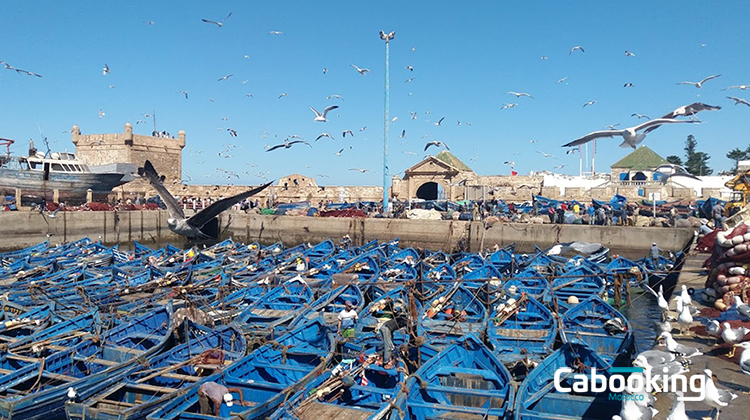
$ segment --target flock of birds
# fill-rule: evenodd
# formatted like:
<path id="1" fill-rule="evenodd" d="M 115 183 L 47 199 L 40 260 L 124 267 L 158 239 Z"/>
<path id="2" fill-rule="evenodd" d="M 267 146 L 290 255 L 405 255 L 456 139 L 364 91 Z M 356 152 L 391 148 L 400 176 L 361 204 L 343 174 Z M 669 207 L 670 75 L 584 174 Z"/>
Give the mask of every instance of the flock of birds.
<path id="1" fill-rule="evenodd" d="M 696 117 L 697 112 L 712 110 L 720 110 L 720 106 L 710 105 L 698 102 L 680 107 L 658 119 L 651 119 L 645 115 L 633 112 L 631 116 L 644 121 L 630 127 L 618 129 L 619 124 L 612 124 L 605 129 L 591 132 L 562 146 L 575 149 L 566 152 L 566 154 L 581 153 L 581 146 L 596 139 L 622 137 L 622 142 L 619 146 L 636 148 L 649 133 L 664 125 L 696 123 L 701 123 Z M 284 140 L 264 145 L 265 151 L 270 152 L 290 149 L 296 145 L 304 145 L 312 148 L 313 144 L 300 136 L 292 135 L 284 136 L 266 131 L 260 135 L 264 140 L 270 136 Z M 343 105 L 345 99 L 337 93 L 326 96 L 326 101 L 338 101 L 336 105 L 326 104 L 321 112 L 313 106 L 308 107 L 314 113 L 313 122 L 328 123 L 333 111 L 340 109 Z M 504 103 L 499 110 L 507 110 L 521 106 L 522 101 L 538 100 L 529 92 L 510 90 L 505 93 L 517 99 L 517 103 Z M 426 134 L 421 137 L 424 141 L 423 152 L 427 152 L 432 148 L 450 150 L 447 140 L 441 138 L 437 139 L 431 138 L 431 134 Z M 690 86 L 700 89 L 720 78 L 722 74 L 714 74 L 697 81 L 682 81 L 675 84 Z M 200 19 L 205 25 L 215 27 L 218 31 L 231 22 L 232 15 L 231 11 L 223 19 L 207 18 Z M 412 84 L 419 76 L 413 65 L 406 64 L 403 69 L 410 76 L 405 79 L 404 84 Z M 42 77 L 42 75 L 16 67 L 0 60 L 6 69 L 14 71 L 19 74 Z M 355 63 L 350 63 L 351 70 L 366 78 L 372 73 L 370 69 Z M 242 136 L 237 129 L 224 126 L 217 128 L 234 138 Z M 315 142 L 325 139 L 332 140 L 337 138 L 329 131 L 323 131 L 315 137 Z M 569 49 L 569 56 L 587 53 L 583 45 L 576 45 Z M 736 105 L 742 104 L 750 107 L 750 102 L 737 96 L 725 96 Z M 347 149 L 352 150 L 355 146 L 351 143 L 344 147 L 338 147 L 332 155 L 341 157 Z M 447 117 L 443 116 L 436 120 L 426 120 L 433 127 L 443 127 Z M 346 139 L 355 137 L 354 131 L 350 129 L 343 129 L 340 138 Z M 732 85 L 721 90 L 747 90 L 750 85 Z M 234 73 L 228 73 L 215 80 L 222 83 L 234 78 Z M 106 77 L 112 74 L 112 70 L 106 62 L 102 69 L 102 76 Z M 407 130 L 402 128 L 398 137 L 403 140 L 401 144 L 406 144 Z M 189 101 L 190 95 L 186 88 L 176 92 Z M 284 31 L 268 31 L 268 36 L 285 36 Z M 380 38 L 386 40 L 393 39 L 394 33 L 381 33 Z M 597 100 L 591 100 L 583 103 L 583 108 L 596 106 Z M 554 154 L 537 150 L 544 158 L 555 159 Z M 463 121 L 456 119 L 456 126 L 471 126 L 470 122 Z M 636 57 L 635 53 L 626 49 L 624 55 L 629 58 Z M 280 100 L 289 96 L 290 92 L 282 92 L 276 97 Z M 421 113 L 410 111 L 411 120 L 416 120 Z M 107 113 L 101 107 L 98 114 L 99 119 L 103 119 Z M 515 162 L 508 160 L 504 163 L 515 170 Z M 229 158 L 232 154 L 219 152 L 220 157 Z M 402 151 L 407 155 L 418 155 L 415 151 Z M 557 83 L 566 83 L 568 76 L 559 79 Z M 634 84 L 629 82 L 622 85 L 626 88 L 632 88 Z M 561 164 L 552 168 L 561 169 L 569 165 Z M 324 75 L 329 73 L 328 67 L 321 69 Z M 145 21 L 148 26 L 156 25 L 154 21 Z M 245 97 L 253 97 L 253 93 L 245 93 Z M 542 56 L 541 60 L 548 60 L 548 56 Z M 427 110 L 423 113 L 429 116 L 431 111 Z M 146 123 L 139 119 L 136 124 Z M 391 122 L 395 122 L 399 117 L 394 117 Z M 481 158 L 477 155 L 472 161 Z M 410 48 L 413 53 L 417 48 Z M 251 58 L 246 53 L 244 58 Z M 536 143 L 532 138 L 529 143 Z M 363 126 L 360 133 L 367 127 Z M 362 173 L 375 171 L 367 170 Z M 222 118 L 223 122 L 229 118 Z M 246 84 L 248 79 L 241 83 Z M 144 117 L 151 116 L 146 113 Z"/>
<path id="2" fill-rule="evenodd" d="M 657 340 L 664 342 L 664 348 L 656 348 L 639 353 L 633 362 L 633 366 L 642 368 L 644 372 L 670 376 L 683 375 L 690 372 L 691 358 L 704 354 L 697 348 L 678 343 L 672 334 L 673 322 L 677 322 L 679 332 L 678 336 L 684 336 L 686 330 L 692 326 L 699 311 L 692 303 L 692 298 L 685 285 L 682 285 L 681 292 L 674 297 L 676 317 L 671 314 L 669 302 L 664 297 L 661 285 L 657 295 L 658 304 L 662 314 L 662 321 L 657 326 Z M 727 322 L 720 324 L 716 319 L 706 323 L 706 332 L 717 339 L 720 338 L 732 347 L 727 356 L 733 358 L 735 348 L 739 347 L 747 351 L 743 351 L 739 364 L 742 372 L 750 375 L 750 342 L 743 342 L 745 336 L 750 330 L 744 327 L 734 328 Z M 702 402 L 711 408 L 716 420 L 718 420 L 721 410 L 729 405 L 738 396 L 717 386 L 718 379 L 710 369 L 703 369 L 704 393 Z M 642 398 L 623 399 L 623 405 L 619 416 L 613 416 L 613 420 L 651 420 L 658 412 L 655 408 L 655 396 L 645 392 Z M 686 410 L 682 392 L 676 391 L 675 400 L 667 420 L 689 420 Z M 742 320 L 750 320 L 750 309 L 737 295 L 734 309 Z"/>

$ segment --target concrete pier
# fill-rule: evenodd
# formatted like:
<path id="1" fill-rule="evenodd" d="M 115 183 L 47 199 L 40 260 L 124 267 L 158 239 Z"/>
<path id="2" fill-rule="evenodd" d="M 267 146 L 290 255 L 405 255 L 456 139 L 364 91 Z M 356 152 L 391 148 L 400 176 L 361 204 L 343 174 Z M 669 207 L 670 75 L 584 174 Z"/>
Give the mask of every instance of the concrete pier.
<path id="1" fill-rule="evenodd" d="M 266 244 L 280 241 L 287 245 L 294 245 L 304 242 L 317 242 L 330 238 L 338 239 L 348 234 L 356 245 L 375 239 L 386 241 L 399 238 L 402 246 L 416 246 L 436 250 L 453 250 L 460 241 L 471 253 L 496 244 L 502 246 L 515 243 L 517 250 L 524 252 L 533 250 L 533 246 L 547 247 L 559 242 L 583 241 L 600 243 L 616 252 L 645 251 L 655 241 L 664 249 L 680 250 L 693 233 L 693 228 L 650 228 L 605 226 L 498 223 L 486 228 L 483 222 L 432 220 L 329 218 L 290 216 L 264 216 L 235 211 L 220 214 L 222 237 L 230 236 L 241 242 L 258 242 Z M 143 243 L 184 242 L 184 238 L 172 233 L 167 227 L 168 211 L 58 212 L 54 219 L 47 213 L 21 212 L 0 212 L 0 250 L 16 249 L 42 242 L 50 235 L 52 242 L 71 241 L 87 236 L 95 240 L 100 239 L 106 243 L 128 243 L 136 240 Z"/>

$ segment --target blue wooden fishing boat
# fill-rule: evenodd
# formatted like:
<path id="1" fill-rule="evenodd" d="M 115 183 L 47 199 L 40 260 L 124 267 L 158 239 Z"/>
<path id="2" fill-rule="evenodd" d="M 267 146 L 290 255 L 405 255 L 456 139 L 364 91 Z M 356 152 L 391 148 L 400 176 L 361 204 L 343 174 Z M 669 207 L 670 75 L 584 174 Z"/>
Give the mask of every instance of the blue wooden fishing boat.
<path id="1" fill-rule="evenodd" d="M 282 285 L 277 286 L 250 305 L 237 316 L 236 321 L 247 333 L 264 336 L 282 332 L 286 329 L 286 325 L 302 313 L 313 299 L 313 293 L 308 285 L 300 281 L 290 281 Z"/>
<path id="2" fill-rule="evenodd" d="M 401 370 L 384 368 L 374 363 L 374 358 L 366 359 L 362 356 L 362 362 L 358 359 L 347 359 L 332 369 L 325 372 L 292 396 L 269 417 L 270 420 L 307 420 L 330 419 L 373 420 L 383 417 L 390 409 L 390 402 L 401 389 L 401 383 L 405 381 L 404 374 Z"/>
<path id="3" fill-rule="evenodd" d="M 351 302 L 353 311 L 359 312 L 364 308 L 365 304 L 364 296 L 358 286 L 351 284 L 340 286 L 329 292 L 322 294 L 320 297 L 310 304 L 308 309 L 298 316 L 290 323 L 289 328 L 294 328 L 307 320 L 322 315 L 333 332 L 337 332 L 338 314 L 345 309 L 345 304 L 347 301 Z"/>
<path id="4" fill-rule="evenodd" d="M 594 351 L 584 345 L 566 343 L 562 347 L 542 361 L 540 365 L 533 369 L 521 384 L 516 396 L 513 420 L 548 420 L 552 419 L 569 420 L 609 420 L 621 410 L 621 401 L 610 400 L 607 392 L 572 392 L 574 375 L 584 374 L 588 376 L 593 368 L 597 373 L 609 378 L 610 374 L 608 370 L 609 364 Z M 556 371 L 563 369 L 570 370 L 559 377 L 562 386 L 572 390 L 568 392 L 558 392 L 554 386 Z"/>
<path id="5" fill-rule="evenodd" d="M 184 394 L 171 400 L 146 418 L 150 420 L 223 419 L 240 419 L 251 420 L 264 418 L 276 410 L 281 403 L 318 375 L 331 360 L 335 347 L 335 340 L 324 320 L 319 317 L 285 334 L 274 341 L 259 348 L 227 368 L 222 372 L 208 377 L 187 390 Z M 244 407 L 239 404 L 240 396 L 233 392 L 234 403 L 231 408 L 223 403 L 218 417 L 200 414 L 197 390 L 202 382 L 212 381 L 231 388 L 239 388 L 246 403 Z"/>
<path id="6" fill-rule="evenodd" d="M 563 341 L 586 345 L 598 353 L 610 365 L 628 364 L 632 358 L 635 351 L 635 341 L 631 325 L 625 316 L 597 296 L 592 296 L 572 307 L 563 315 L 561 320 L 563 331 L 561 335 Z"/>
<path id="7" fill-rule="evenodd" d="M 426 271 L 422 279 L 417 285 L 416 291 L 420 294 L 420 299 L 424 301 L 426 300 L 430 300 L 435 296 L 451 288 L 457 278 L 457 275 L 454 269 L 447 263 L 440 263 L 426 270 L 423 267 L 423 272 Z"/>
<path id="8" fill-rule="evenodd" d="M 439 348 L 449 345 L 468 333 L 483 334 L 486 330 L 488 315 L 486 308 L 469 289 L 457 283 L 453 288 L 432 301 L 425 304 L 420 312 L 417 329 L 418 335 L 425 338 L 427 343 Z"/>
<path id="9" fill-rule="evenodd" d="M 579 267 L 566 271 L 553 281 L 551 285 L 551 296 L 555 302 L 544 302 L 552 307 L 556 307 L 558 313 L 564 313 L 573 305 L 569 302 L 582 301 L 593 295 L 599 295 L 603 293 L 605 284 L 603 277 L 585 266 L 579 266 Z"/>
<path id="10" fill-rule="evenodd" d="M 66 403 L 65 409 L 68 420 L 141 420 L 167 401 L 194 386 L 204 378 L 230 365 L 245 355 L 246 343 L 243 334 L 237 329 L 230 326 L 222 326 L 213 331 L 192 337 L 189 341 L 170 350 L 152 357 L 132 370 L 118 383 L 83 401 L 70 401 Z"/>
<path id="11" fill-rule="evenodd" d="M 68 399 L 85 398 L 119 381 L 135 363 L 161 351 L 167 345 L 172 334 L 171 305 L 111 329 L 100 336 L 90 336 L 75 346 L 66 350 L 62 349 L 14 372 L 0 377 L 0 417 L 10 419 L 46 420 L 64 417 L 64 404 Z"/>
<path id="12" fill-rule="evenodd" d="M 526 358 L 532 361 L 537 362 L 552 352 L 557 334 L 557 322 L 549 309 L 530 295 L 521 294 L 516 297 L 496 304 L 493 312 L 490 316 L 487 331 L 487 337 L 493 352 L 503 363 L 510 364 Z"/>
<path id="13" fill-rule="evenodd" d="M 545 276 L 544 276 L 532 268 L 525 268 L 504 283 L 503 288 L 508 291 L 515 287 L 515 293 L 525 293 L 533 297 L 538 300 L 542 299 L 543 296 L 548 293 L 550 285 Z"/>
<path id="14" fill-rule="evenodd" d="M 505 419 L 512 410 L 514 397 L 510 374 L 503 364 L 474 335 L 468 335 L 460 342 L 452 344 L 421 366 L 407 382 L 407 392 L 400 394 L 394 405 L 396 409 L 391 412 L 391 418 L 402 420 L 455 419 Z"/>
<path id="15" fill-rule="evenodd" d="M 507 277 L 512 273 L 514 264 L 514 256 L 515 244 L 510 244 L 490 254 L 487 260 L 502 276 Z"/>

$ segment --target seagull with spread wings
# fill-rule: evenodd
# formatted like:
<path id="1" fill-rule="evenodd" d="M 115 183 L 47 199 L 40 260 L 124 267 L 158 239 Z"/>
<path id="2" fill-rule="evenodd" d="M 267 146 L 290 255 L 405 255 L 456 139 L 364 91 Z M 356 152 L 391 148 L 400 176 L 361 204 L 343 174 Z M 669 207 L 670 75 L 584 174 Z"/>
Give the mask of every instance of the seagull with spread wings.
<path id="1" fill-rule="evenodd" d="M 691 104 L 678 107 L 678 108 L 671 112 L 661 117 L 666 119 L 675 118 L 679 116 L 692 116 L 696 114 L 701 111 L 712 110 L 719 110 L 722 108 L 719 106 L 713 106 L 700 102 L 696 102 Z"/>
<path id="2" fill-rule="evenodd" d="M 343 131 L 342 136 L 343 137 L 345 138 L 347 134 L 348 134 L 353 137 L 354 135 L 352 131 L 348 129 Z"/>
<path id="3" fill-rule="evenodd" d="M 108 65 L 107 66 L 106 62 L 102 70 L 102 75 L 105 76 L 111 72 L 111 71 Z"/>
<path id="4" fill-rule="evenodd" d="M 218 81 L 223 81 L 228 79 L 233 76 L 233 74 L 230 74 L 223 76 L 218 79 Z"/>
<path id="5" fill-rule="evenodd" d="M 670 119 L 662 118 L 660 119 L 650 120 L 636 126 L 627 128 L 620 130 L 606 130 L 593 132 L 573 141 L 563 145 L 563 147 L 571 147 L 581 145 L 598 138 L 621 136 L 623 140 L 619 147 L 632 147 L 634 150 L 638 144 L 646 137 L 646 132 L 642 133 L 637 132 L 650 129 L 654 129 L 664 124 L 677 123 L 695 123 L 700 121 Z"/>
<path id="6" fill-rule="evenodd" d="M 446 117 L 442 117 L 438 122 L 434 123 L 435 126 L 440 126 L 442 122 L 445 118 Z"/>
<path id="7" fill-rule="evenodd" d="M 293 140 L 291 141 L 285 140 L 285 142 L 281 144 L 275 145 L 267 149 L 266 152 L 270 152 L 277 149 L 281 148 L 285 148 L 287 149 L 291 148 L 294 144 L 302 143 L 307 145 L 311 147 L 312 149 L 312 145 L 308 142 L 303 140 Z"/>
<path id="8" fill-rule="evenodd" d="M 654 170 L 655 180 L 659 181 L 663 184 L 666 184 L 667 180 L 672 177 L 683 177 L 690 178 L 696 180 L 701 181 L 699 178 L 689 173 L 687 169 L 683 166 L 675 164 L 667 163 L 659 166 Z"/>
<path id="9" fill-rule="evenodd" d="M 360 173 L 373 172 L 372 170 L 359 168 L 351 168 L 348 170 L 353 171 L 359 171 Z"/>
<path id="10" fill-rule="evenodd" d="M 315 114 L 316 115 L 314 119 L 315 122 L 326 122 L 326 116 L 329 111 L 339 108 L 339 106 L 337 105 L 333 105 L 325 108 L 322 114 L 320 113 L 312 107 L 310 107 L 310 111 L 311 109 Z"/>
<path id="11" fill-rule="evenodd" d="M 447 150 L 450 150 L 448 146 L 448 145 L 441 141 L 432 141 L 427 143 L 426 144 L 424 150 L 425 152 L 429 147 L 433 146 L 438 147 L 443 147 Z"/>
<path id="12" fill-rule="evenodd" d="M 366 75 L 366 73 L 370 72 L 370 70 L 366 68 L 360 68 L 357 66 L 353 64 L 351 64 L 352 67 L 356 69 L 356 71 L 360 73 L 362 75 Z"/>
<path id="13" fill-rule="evenodd" d="M 735 101 L 735 105 L 742 104 L 749 106 L 750 106 L 750 103 L 746 100 L 741 98 L 729 96 L 727 96 L 728 99 Z"/>
<path id="14" fill-rule="evenodd" d="M 325 137 L 329 138 L 333 140 L 334 138 L 328 133 L 324 132 L 317 136 L 318 137 L 314 140 L 317 141 L 321 139 L 321 138 Z"/>
<path id="15" fill-rule="evenodd" d="M 179 203 L 171 194 L 163 184 L 163 178 L 159 176 L 152 164 L 147 159 L 143 168 L 139 168 L 139 175 L 145 178 L 158 193 L 160 197 L 167 207 L 169 214 L 167 224 L 170 230 L 175 233 L 191 239 L 210 239 L 218 237 L 219 227 L 217 216 L 234 205 L 262 191 L 272 183 L 266 184 L 237 195 L 217 201 L 189 218 L 186 217 Z"/>
<path id="16" fill-rule="evenodd" d="M 569 51 L 569 55 L 571 55 L 574 51 L 578 50 L 582 52 L 583 53 L 585 53 L 585 51 L 583 47 L 581 46 L 575 46 Z"/>
<path id="17" fill-rule="evenodd" d="M 703 84 L 709 80 L 720 77 L 722 75 L 720 74 L 716 75 L 709 76 L 703 79 L 698 82 L 692 82 L 688 81 L 677 83 L 680 85 L 692 85 L 696 87 L 697 88 L 702 88 Z"/>
<path id="18" fill-rule="evenodd" d="M 533 98 L 530 94 L 522 92 L 518 92 L 510 91 L 506 93 L 509 94 L 514 95 L 518 98 L 522 97 L 522 96 L 531 98 L 532 100 Z"/>
<path id="19" fill-rule="evenodd" d="M 638 119 L 645 118 L 646 120 L 650 120 L 650 118 L 646 115 L 637 113 L 633 113 L 632 112 L 631 117 L 637 117 Z"/>
<path id="20" fill-rule="evenodd" d="M 221 28 L 226 20 L 232 15 L 232 12 L 231 12 L 221 21 L 216 21 L 205 19 L 201 19 L 203 22 L 217 25 L 217 27 Z"/>

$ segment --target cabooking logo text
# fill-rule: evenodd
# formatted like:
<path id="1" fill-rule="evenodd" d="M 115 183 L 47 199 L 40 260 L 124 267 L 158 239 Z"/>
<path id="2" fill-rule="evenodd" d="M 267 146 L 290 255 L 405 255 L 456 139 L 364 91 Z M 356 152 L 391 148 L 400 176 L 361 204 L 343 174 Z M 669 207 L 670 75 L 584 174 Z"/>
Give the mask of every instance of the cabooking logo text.
<path id="1" fill-rule="evenodd" d="M 636 400 L 644 398 L 642 394 L 646 392 L 673 393 L 677 391 L 690 392 L 698 395 L 689 397 L 683 396 L 680 401 L 701 401 L 705 399 L 705 389 L 706 379 L 704 375 L 697 375 L 685 376 L 681 374 L 668 375 L 666 367 L 661 374 L 641 367 L 612 367 L 608 369 L 610 375 L 598 374 L 596 368 L 591 368 L 590 374 L 576 373 L 573 369 L 567 368 L 557 369 L 554 376 L 554 386 L 556 391 L 566 393 L 583 393 L 592 392 L 596 393 L 609 392 L 609 400 L 623 401 L 631 399 Z M 567 387 L 563 382 L 567 379 L 572 380 L 572 384 Z"/>

